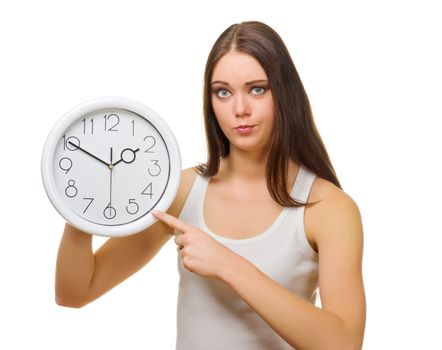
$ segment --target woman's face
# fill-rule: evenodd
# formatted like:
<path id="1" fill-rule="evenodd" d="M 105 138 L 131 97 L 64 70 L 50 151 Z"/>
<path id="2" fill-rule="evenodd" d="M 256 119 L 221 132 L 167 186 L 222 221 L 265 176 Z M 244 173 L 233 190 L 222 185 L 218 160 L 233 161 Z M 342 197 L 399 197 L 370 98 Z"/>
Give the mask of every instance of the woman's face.
<path id="1" fill-rule="evenodd" d="M 230 51 L 220 58 L 214 68 L 211 83 L 211 101 L 218 122 L 225 135 L 230 142 L 230 146 L 246 151 L 253 151 L 266 152 L 268 148 L 268 141 L 273 130 L 274 118 L 274 107 L 272 94 L 269 88 L 268 80 L 264 70 L 255 58 L 245 53 Z M 241 125 L 253 126 L 248 129 L 237 129 Z"/>

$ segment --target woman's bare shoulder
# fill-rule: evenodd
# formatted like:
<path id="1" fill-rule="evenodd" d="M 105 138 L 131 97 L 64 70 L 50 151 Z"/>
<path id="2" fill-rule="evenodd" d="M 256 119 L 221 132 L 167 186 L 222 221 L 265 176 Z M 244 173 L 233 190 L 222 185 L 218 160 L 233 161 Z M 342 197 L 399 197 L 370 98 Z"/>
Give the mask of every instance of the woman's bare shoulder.
<path id="1" fill-rule="evenodd" d="M 312 246 L 317 250 L 317 247 L 321 232 L 327 232 L 328 228 L 327 225 L 330 225 L 330 218 L 334 217 L 347 218 L 359 215 L 359 210 L 356 203 L 352 197 L 332 182 L 318 176 L 313 183 L 311 191 L 308 199 L 308 203 L 315 203 L 312 205 L 308 205 L 305 210 L 305 229 Z"/>
<path id="2" fill-rule="evenodd" d="M 317 241 L 319 233 L 327 230 L 325 226 L 331 222 L 327 218 L 336 217 L 339 213 L 339 217 L 354 216 L 359 214 L 359 210 L 357 205 L 353 198 L 343 190 L 331 182 L 323 178 L 317 177 L 314 182 L 311 191 L 308 202 L 319 202 L 306 209 L 306 226 L 309 225 L 309 231 L 313 236 L 315 241 Z"/>
<path id="3" fill-rule="evenodd" d="M 311 192 L 308 199 L 308 202 L 317 202 L 317 201 L 321 202 L 342 190 L 330 181 L 323 178 L 317 176 L 314 181 L 312 185 Z"/>

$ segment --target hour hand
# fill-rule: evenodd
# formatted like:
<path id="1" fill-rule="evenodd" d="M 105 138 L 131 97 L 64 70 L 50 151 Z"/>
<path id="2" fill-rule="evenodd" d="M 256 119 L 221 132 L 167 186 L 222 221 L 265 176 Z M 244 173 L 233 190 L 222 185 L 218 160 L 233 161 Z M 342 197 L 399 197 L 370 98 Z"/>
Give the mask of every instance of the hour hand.
<path id="1" fill-rule="evenodd" d="M 138 148 L 134 150 L 130 148 L 126 148 L 121 151 L 120 160 L 119 160 L 112 165 L 114 166 L 123 161 L 123 162 L 127 164 L 131 163 L 135 160 L 136 156 L 136 152 L 137 152 L 141 149 L 139 148 Z"/>
<path id="2" fill-rule="evenodd" d="M 69 144 L 82 151 L 88 155 L 92 157 L 102 163 L 108 167 L 111 167 L 109 166 L 111 165 L 97 157 L 84 149 L 70 141 L 68 141 Z"/>

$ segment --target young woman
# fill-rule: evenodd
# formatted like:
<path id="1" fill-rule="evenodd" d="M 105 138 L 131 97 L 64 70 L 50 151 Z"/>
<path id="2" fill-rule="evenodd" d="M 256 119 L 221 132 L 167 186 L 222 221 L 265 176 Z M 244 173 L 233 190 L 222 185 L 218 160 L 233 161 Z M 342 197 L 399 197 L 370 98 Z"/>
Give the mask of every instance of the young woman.
<path id="1" fill-rule="evenodd" d="M 362 272 L 363 234 L 361 215 L 354 200 L 342 190 L 320 136 L 315 126 L 307 96 L 289 53 L 279 35 L 270 27 L 260 22 L 252 21 L 232 25 L 224 31 L 215 43 L 208 57 L 205 73 L 204 109 L 208 154 L 207 163 L 183 171 L 178 193 L 167 213 L 156 212 L 157 222 L 146 230 L 128 237 L 110 239 L 94 254 L 92 250 L 92 236 L 66 224 L 57 259 L 56 298 L 59 305 L 80 307 L 99 297 L 149 262 L 174 233 L 178 254 L 180 279 L 178 300 L 176 348 L 180 350 L 221 349 L 360 349 L 363 343 L 366 309 Z M 322 308 L 314 306 L 319 288 Z"/>

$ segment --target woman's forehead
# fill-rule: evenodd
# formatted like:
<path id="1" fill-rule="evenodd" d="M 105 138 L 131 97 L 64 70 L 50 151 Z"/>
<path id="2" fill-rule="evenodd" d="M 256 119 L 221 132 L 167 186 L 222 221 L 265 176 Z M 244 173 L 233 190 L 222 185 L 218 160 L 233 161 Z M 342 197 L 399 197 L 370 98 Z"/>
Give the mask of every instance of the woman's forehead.
<path id="1" fill-rule="evenodd" d="M 211 82 L 219 81 L 231 84 L 238 83 L 245 83 L 251 81 L 262 80 L 266 80 L 267 78 L 264 70 L 257 60 L 252 56 L 243 52 L 231 51 L 222 56 L 215 65 L 212 76 Z"/>

